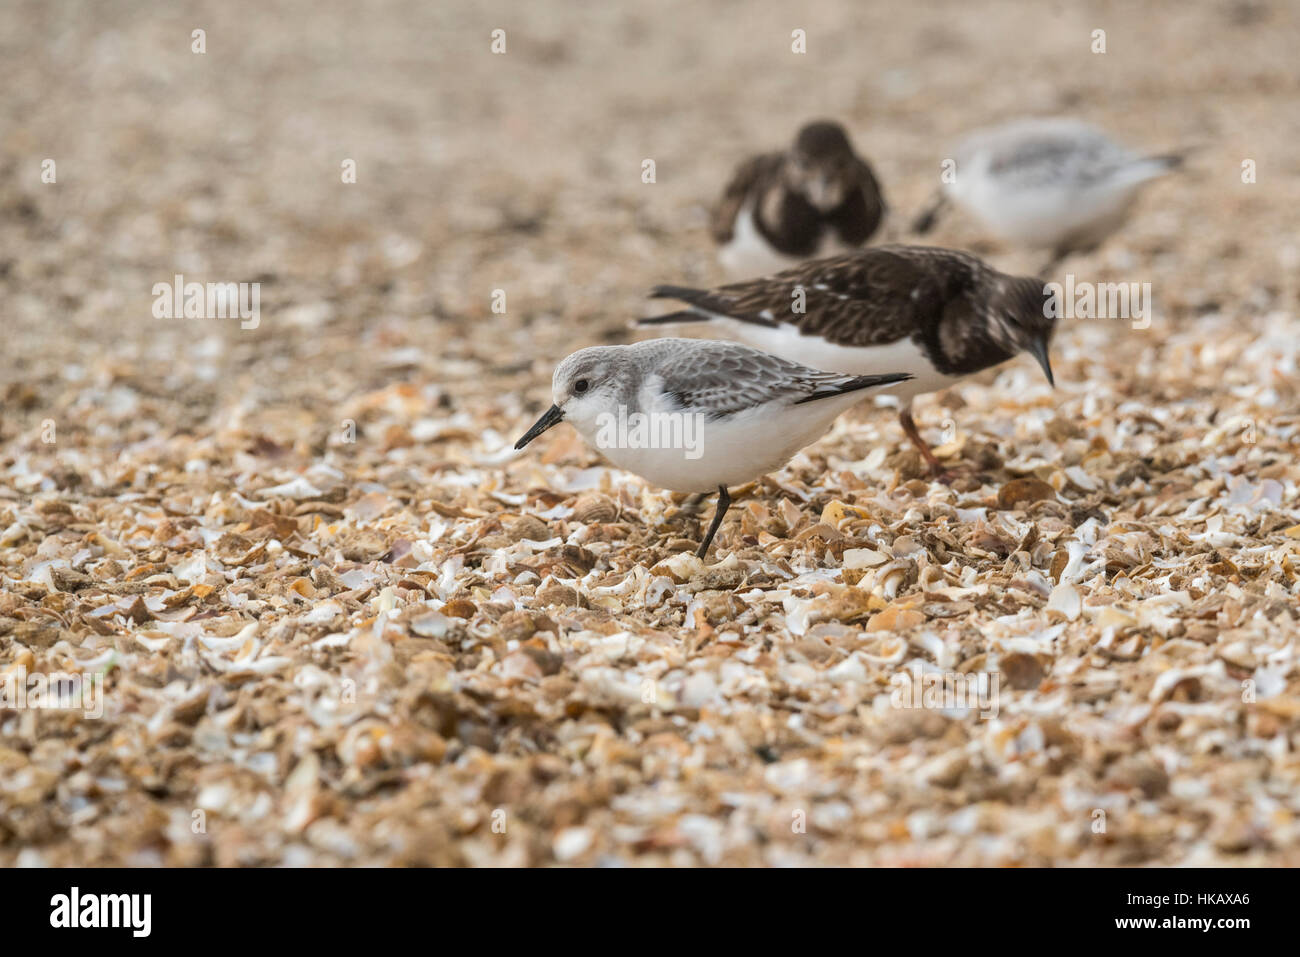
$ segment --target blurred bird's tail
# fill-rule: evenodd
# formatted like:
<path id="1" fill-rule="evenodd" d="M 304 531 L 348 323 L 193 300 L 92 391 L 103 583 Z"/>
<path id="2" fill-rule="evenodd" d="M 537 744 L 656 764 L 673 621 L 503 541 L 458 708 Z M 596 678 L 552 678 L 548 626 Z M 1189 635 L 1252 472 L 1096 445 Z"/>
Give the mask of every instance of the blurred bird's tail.
<path id="1" fill-rule="evenodd" d="M 1143 161 L 1161 167 L 1166 170 L 1172 171 L 1182 166 L 1191 150 L 1154 155 L 1145 157 Z"/>
<path id="2" fill-rule="evenodd" d="M 1182 167 L 1189 156 L 1200 147 L 1189 147 L 1171 152 L 1143 157 L 1127 165 L 1124 170 L 1123 177 L 1138 183 L 1163 176 Z"/>
<path id="3" fill-rule="evenodd" d="M 650 326 L 708 322 L 711 317 L 691 310 L 684 310 L 659 316 L 640 318 L 633 321 L 632 325 L 636 327 L 645 327 Z"/>
<path id="4" fill-rule="evenodd" d="M 688 309 L 659 316 L 638 319 L 633 322 L 633 327 L 693 323 L 705 323 L 717 318 L 724 318 L 723 314 L 709 291 L 674 285 L 660 285 L 653 288 L 649 294 L 649 298 L 661 298 L 676 299 L 688 304 Z"/>
<path id="5" fill-rule="evenodd" d="M 935 225 L 940 215 L 947 205 L 948 201 L 947 197 L 943 190 L 938 190 L 930 203 L 914 220 L 912 224 L 912 232 L 917 235 L 923 235 L 929 232 Z"/>

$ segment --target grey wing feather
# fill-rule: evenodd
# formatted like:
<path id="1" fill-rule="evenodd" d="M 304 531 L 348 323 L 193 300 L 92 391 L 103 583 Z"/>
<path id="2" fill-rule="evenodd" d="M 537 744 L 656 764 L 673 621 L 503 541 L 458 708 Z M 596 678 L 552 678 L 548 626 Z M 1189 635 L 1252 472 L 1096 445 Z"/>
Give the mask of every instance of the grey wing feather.
<path id="1" fill-rule="evenodd" d="M 1115 172 L 1136 159 L 1136 155 L 1089 124 L 1072 123 L 1019 124 L 995 133 L 986 140 L 973 139 L 975 145 L 987 145 L 990 150 L 989 171 L 990 176 L 1011 180 L 1023 188 L 1062 184 L 1085 186 L 1109 179 Z"/>
<path id="2" fill-rule="evenodd" d="M 694 340 L 653 340 L 653 344 L 660 346 L 657 368 L 664 389 L 681 408 L 702 412 L 712 418 L 726 417 L 772 402 L 795 404 L 854 390 L 901 380 L 910 376 L 854 376 L 812 369 L 736 343 Z"/>

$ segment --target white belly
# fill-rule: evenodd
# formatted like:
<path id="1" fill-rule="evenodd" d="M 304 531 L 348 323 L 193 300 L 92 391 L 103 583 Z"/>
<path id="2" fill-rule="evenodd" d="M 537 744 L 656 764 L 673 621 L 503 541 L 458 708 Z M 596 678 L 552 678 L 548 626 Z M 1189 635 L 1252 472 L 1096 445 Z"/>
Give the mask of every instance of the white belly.
<path id="1" fill-rule="evenodd" d="M 720 419 L 699 416 L 692 447 L 632 448 L 631 443 L 602 441 L 599 435 L 582 430 L 584 439 L 614 465 L 638 475 L 657 486 L 679 492 L 702 492 L 715 490 L 719 485 L 738 486 L 784 466 L 795 453 L 819 439 L 828 429 L 838 414 L 866 396 L 866 391 L 795 405 L 771 402 L 744 413 Z"/>
<path id="2" fill-rule="evenodd" d="M 1139 189 L 1138 185 L 1103 184 L 1089 189 L 1079 189 L 1069 185 L 1016 188 L 1003 181 L 985 177 L 969 189 L 956 194 L 955 198 L 964 205 L 993 232 L 1006 239 L 1031 246 L 1056 247 L 1068 241 L 1078 244 L 1100 240 L 1113 231 L 1122 223 Z"/>

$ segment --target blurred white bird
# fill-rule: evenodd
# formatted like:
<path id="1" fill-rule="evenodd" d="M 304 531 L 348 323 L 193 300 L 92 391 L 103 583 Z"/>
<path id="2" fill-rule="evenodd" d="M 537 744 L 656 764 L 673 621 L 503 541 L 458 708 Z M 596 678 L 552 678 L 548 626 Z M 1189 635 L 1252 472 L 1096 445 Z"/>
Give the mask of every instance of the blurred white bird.
<path id="1" fill-rule="evenodd" d="M 1051 257 L 1040 271 L 1046 273 L 1072 252 L 1090 251 L 1123 224 L 1142 186 L 1180 166 L 1184 154 L 1142 155 L 1110 139 L 1104 132 L 1082 121 L 1064 118 L 1023 119 L 977 131 L 960 142 L 951 155 L 956 167 L 928 209 L 912 225 L 916 233 L 928 233 L 950 199 L 969 210 L 993 232 L 1006 240 L 1051 251 Z"/>

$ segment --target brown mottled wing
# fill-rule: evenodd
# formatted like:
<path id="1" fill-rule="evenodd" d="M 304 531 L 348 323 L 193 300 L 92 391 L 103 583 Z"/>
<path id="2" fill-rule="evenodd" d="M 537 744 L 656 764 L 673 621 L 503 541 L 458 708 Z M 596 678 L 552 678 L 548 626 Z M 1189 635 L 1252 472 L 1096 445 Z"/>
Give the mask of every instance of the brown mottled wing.
<path id="1" fill-rule="evenodd" d="M 836 344 L 847 346 L 872 346 L 893 343 L 933 326 L 943 311 L 946 295 L 928 262 L 897 248 L 877 247 L 846 255 L 811 261 L 768 277 L 731 284 L 707 291 L 660 286 L 651 296 L 681 299 L 698 312 L 768 326 L 791 324 L 805 334 L 819 335 Z"/>
<path id="2" fill-rule="evenodd" d="M 887 208 L 880 186 L 870 165 L 861 159 L 856 159 L 856 180 L 861 191 L 869 198 L 874 197 L 875 201 L 874 205 L 878 207 L 882 215 Z"/>
<path id="3" fill-rule="evenodd" d="M 827 216 L 827 221 L 836 231 L 841 241 L 851 247 L 865 243 L 880 227 L 887 209 L 880 187 L 871 168 L 865 161 L 854 158 L 853 187 L 846 202 L 838 209 Z"/>
<path id="4" fill-rule="evenodd" d="M 713 237 L 720 245 L 730 242 L 734 234 L 734 226 L 737 216 L 751 192 L 759 182 L 769 177 L 780 166 L 781 154 L 765 154 L 752 157 L 737 168 L 713 214 L 711 228 Z"/>

